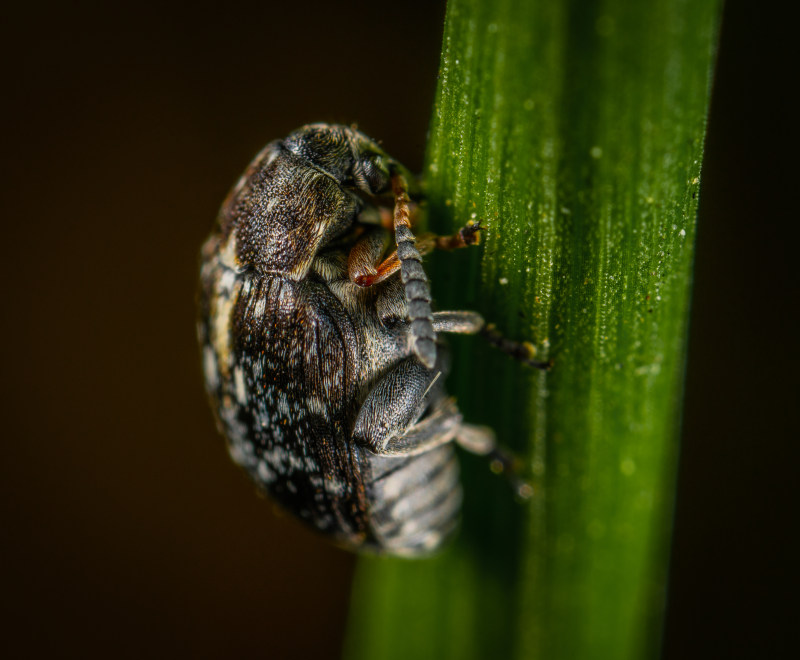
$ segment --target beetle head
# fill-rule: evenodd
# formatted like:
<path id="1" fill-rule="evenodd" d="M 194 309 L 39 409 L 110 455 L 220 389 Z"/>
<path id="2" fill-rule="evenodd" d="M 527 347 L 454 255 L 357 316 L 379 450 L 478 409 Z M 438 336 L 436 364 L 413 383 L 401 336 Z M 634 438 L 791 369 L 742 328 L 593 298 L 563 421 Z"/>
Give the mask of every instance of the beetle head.
<path id="1" fill-rule="evenodd" d="M 284 143 L 285 147 L 298 155 L 302 156 L 337 180 L 342 186 L 370 195 L 384 195 L 391 189 L 391 177 L 393 173 L 399 172 L 405 175 L 407 179 L 413 181 L 414 177 L 401 165 L 385 153 L 377 143 L 358 130 L 342 125 L 312 124 L 295 131 Z"/>

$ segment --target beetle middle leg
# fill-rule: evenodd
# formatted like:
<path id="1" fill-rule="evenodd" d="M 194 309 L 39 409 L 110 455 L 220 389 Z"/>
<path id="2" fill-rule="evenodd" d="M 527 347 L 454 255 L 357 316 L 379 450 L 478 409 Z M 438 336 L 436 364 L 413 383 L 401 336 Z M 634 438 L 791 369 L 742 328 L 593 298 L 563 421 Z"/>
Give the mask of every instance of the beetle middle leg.
<path id="1" fill-rule="evenodd" d="M 534 359 L 536 351 L 532 344 L 528 342 L 517 342 L 507 338 L 499 332 L 493 324 L 487 324 L 481 315 L 472 311 L 445 311 L 433 313 L 433 327 L 436 333 L 476 334 L 481 336 L 493 346 L 518 361 L 530 367 L 549 371 L 552 365 L 551 361 L 544 362 Z"/>

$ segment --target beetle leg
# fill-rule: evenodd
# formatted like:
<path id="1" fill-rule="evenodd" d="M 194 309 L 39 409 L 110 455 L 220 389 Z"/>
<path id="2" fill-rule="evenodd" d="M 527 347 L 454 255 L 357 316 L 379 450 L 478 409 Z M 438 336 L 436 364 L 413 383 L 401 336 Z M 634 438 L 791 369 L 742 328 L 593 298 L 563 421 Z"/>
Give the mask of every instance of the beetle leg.
<path id="1" fill-rule="evenodd" d="M 374 453 L 384 455 L 410 455 L 423 452 L 453 440 L 462 422 L 461 416 L 452 399 L 446 399 L 442 394 L 440 378 L 442 371 L 427 369 L 414 358 L 407 358 L 376 384 L 365 400 L 357 416 L 353 433 L 354 440 L 366 446 Z M 423 420 L 417 421 L 430 404 L 433 409 Z"/>
<path id="2" fill-rule="evenodd" d="M 494 431 L 490 427 L 467 424 L 462 424 L 457 432 L 455 440 L 464 449 L 474 454 L 487 457 L 490 462 L 490 467 L 493 472 L 504 474 L 518 496 L 524 499 L 529 498 L 533 493 L 532 486 L 519 476 L 519 460 L 510 452 L 497 444 Z"/>
<path id="3" fill-rule="evenodd" d="M 380 263 L 377 263 L 386 248 L 387 236 L 379 229 L 374 229 L 362 236 L 351 250 L 348 259 L 348 274 L 351 281 L 362 287 L 369 287 L 381 282 L 402 268 L 396 250 Z M 420 255 L 428 254 L 435 249 L 452 250 L 478 244 L 477 231 L 470 231 L 474 227 L 481 228 L 476 225 L 469 225 L 450 236 L 440 236 L 430 233 L 423 234 L 415 240 Z"/>
<path id="4" fill-rule="evenodd" d="M 378 210 L 380 219 L 380 223 L 387 231 L 394 231 L 394 215 L 392 210 L 382 205 Z M 416 203 L 412 201 L 408 201 L 409 215 L 409 223 L 412 227 L 416 225 L 420 215 L 420 206 Z"/>
<path id="5" fill-rule="evenodd" d="M 381 228 L 374 228 L 366 232 L 356 243 L 351 250 L 348 257 L 348 274 L 351 281 L 362 287 L 368 287 L 380 283 L 400 269 L 401 265 L 396 252 L 394 252 L 382 262 L 378 263 L 388 244 L 389 234 Z"/>
<path id="6" fill-rule="evenodd" d="M 474 245 L 478 245 L 480 241 L 480 232 L 483 228 L 478 222 L 466 225 L 460 229 L 455 234 L 447 236 L 442 236 L 431 233 L 422 234 L 417 239 L 417 245 L 421 254 L 427 254 L 431 252 L 435 249 L 447 251 L 464 248 Z"/>
<path id="7" fill-rule="evenodd" d="M 496 348 L 518 361 L 531 367 L 543 370 L 548 370 L 552 367 L 553 363 L 552 359 L 545 362 L 533 359 L 536 354 L 536 348 L 529 342 L 517 342 L 507 338 L 499 332 L 494 324 L 490 323 L 485 325 L 480 329 L 479 334 L 489 343 Z"/>
<path id="8" fill-rule="evenodd" d="M 422 258 L 416 246 L 416 241 L 410 226 L 410 213 L 406 179 L 398 172 L 392 176 L 392 187 L 395 197 L 394 223 L 397 252 L 401 267 L 401 279 L 404 286 L 406 300 L 408 304 L 408 317 L 411 324 L 411 334 L 413 351 L 423 365 L 432 369 L 436 361 L 436 339 L 433 322 L 430 287 L 421 262 Z"/>
<path id="9" fill-rule="evenodd" d="M 433 322 L 434 330 L 438 333 L 469 334 L 477 334 L 486 326 L 485 321 L 481 315 L 476 312 L 468 311 L 441 311 L 433 314 Z"/>
<path id="10" fill-rule="evenodd" d="M 429 415 L 412 425 L 403 433 L 390 438 L 382 453 L 389 455 L 412 455 L 426 452 L 436 447 L 455 440 L 461 426 L 462 417 L 456 406 L 453 398 L 447 398 L 438 403 Z"/>
<path id="11" fill-rule="evenodd" d="M 533 368 L 548 370 L 552 367 L 552 360 L 547 362 L 535 360 L 536 348 L 529 342 L 516 342 L 505 337 L 499 332 L 494 324 L 487 324 L 480 314 L 470 311 L 445 311 L 433 313 L 433 327 L 436 332 L 460 334 L 478 334 L 492 345 L 516 360 Z"/>
<path id="12" fill-rule="evenodd" d="M 526 498 L 532 494 L 532 487 L 519 476 L 517 462 L 512 453 L 497 445 L 495 433 L 488 427 L 465 424 L 454 400 L 444 396 L 438 379 L 441 372 L 424 369 L 416 359 L 406 359 L 376 385 L 367 397 L 357 417 L 353 435 L 355 441 L 367 447 L 372 453 L 383 456 L 410 456 L 426 452 L 449 442 L 454 441 L 471 453 L 487 457 L 494 472 L 504 474 L 519 497 Z M 417 421 L 424 410 L 430 406 L 430 412 Z"/>

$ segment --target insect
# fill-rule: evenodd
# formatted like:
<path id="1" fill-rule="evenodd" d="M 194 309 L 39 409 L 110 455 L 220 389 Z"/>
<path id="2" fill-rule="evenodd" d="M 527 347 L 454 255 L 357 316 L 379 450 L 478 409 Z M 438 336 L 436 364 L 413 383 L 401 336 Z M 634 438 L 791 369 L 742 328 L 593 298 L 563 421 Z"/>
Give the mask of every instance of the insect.
<path id="1" fill-rule="evenodd" d="M 412 230 L 418 186 L 409 172 L 364 134 L 348 126 L 315 124 L 300 128 L 281 141 L 272 142 L 255 158 L 223 203 L 216 227 L 202 249 L 199 334 L 207 388 L 220 430 L 227 440 L 231 455 L 259 485 L 288 510 L 347 548 L 407 556 L 425 555 L 440 546 L 456 528 L 462 495 L 454 443 L 508 464 L 490 429 L 465 423 L 453 399 L 447 395 L 443 385 L 449 358 L 439 333 L 480 333 L 501 349 L 537 367 L 528 346 L 505 340 L 474 311 L 432 311 L 429 284 L 422 266 L 422 254 L 435 248 L 453 249 L 477 243 L 479 226 L 466 227 L 451 237 L 415 236 Z M 389 246 L 394 232 L 396 251 Z"/>

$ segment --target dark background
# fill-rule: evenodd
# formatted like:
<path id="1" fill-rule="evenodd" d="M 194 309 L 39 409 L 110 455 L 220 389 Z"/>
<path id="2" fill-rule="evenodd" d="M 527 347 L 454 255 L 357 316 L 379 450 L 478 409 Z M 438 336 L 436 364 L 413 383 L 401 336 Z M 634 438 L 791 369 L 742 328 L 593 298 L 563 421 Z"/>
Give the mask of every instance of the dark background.
<path id="1" fill-rule="evenodd" d="M 209 10 L 193 6 L 119 8 L 56 5 L 16 6 L 1 22 L 3 234 L 2 404 L 0 653 L 4 656 L 169 657 L 336 657 L 344 625 L 352 559 L 271 510 L 227 457 L 205 401 L 194 334 L 194 297 L 198 249 L 229 186 L 261 145 L 310 120 L 357 122 L 411 169 L 420 170 L 438 63 L 444 2 L 401 3 L 281 3 L 280 7 L 227 5 Z M 731 1 L 725 11 L 704 168 L 687 384 L 687 401 L 665 645 L 666 658 L 777 657 L 798 621 L 794 600 L 796 506 L 790 428 L 797 429 L 796 280 L 786 231 L 799 216 L 787 193 L 796 189 L 794 75 L 785 74 L 793 40 L 780 32 L 787 18 Z"/>

